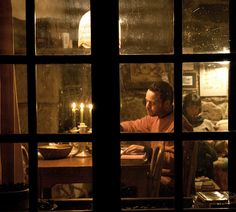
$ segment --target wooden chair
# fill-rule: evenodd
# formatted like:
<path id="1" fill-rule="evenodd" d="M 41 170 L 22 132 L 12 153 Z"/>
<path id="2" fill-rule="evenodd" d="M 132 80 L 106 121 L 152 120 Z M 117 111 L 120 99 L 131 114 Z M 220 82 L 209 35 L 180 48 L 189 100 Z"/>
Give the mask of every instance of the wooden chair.
<path id="1" fill-rule="evenodd" d="M 164 160 L 164 151 L 163 147 L 160 147 L 156 146 L 153 151 L 153 153 L 150 166 L 150 171 L 148 174 L 148 196 L 151 197 L 158 197 L 159 195 L 160 185 L 162 169 L 163 164 Z"/>
<path id="2" fill-rule="evenodd" d="M 188 197 L 192 196 L 195 192 L 195 179 L 197 164 L 198 146 L 198 141 L 185 141 L 183 145 L 183 150 L 184 148 L 183 155 L 183 195 L 187 197 Z"/>
<path id="3" fill-rule="evenodd" d="M 188 197 L 195 193 L 195 176 L 197 164 L 198 144 L 198 142 L 194 141 L 185 141 L 183 144 L 183 150 L 184 148 L 183 155 L 183 195 Z M 164 146 L 161 147 L 157 146 L 153 148 L 153 153 L 150 166 L 150 170 L 148 174 L 148 187 L 147 189 L 149 198 L 150 197 L 158 197 L 159 195 L 160 185 L 162 170 L 164 159 L 165 152 L 164 150 Z"/>

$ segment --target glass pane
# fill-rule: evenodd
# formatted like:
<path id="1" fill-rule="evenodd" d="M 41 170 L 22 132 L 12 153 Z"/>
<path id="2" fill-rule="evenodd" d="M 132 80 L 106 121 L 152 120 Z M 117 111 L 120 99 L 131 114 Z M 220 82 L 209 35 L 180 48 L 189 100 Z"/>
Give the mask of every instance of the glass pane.
<path id="1" fill-rule="evenodd" d="M 90 10 L 90 1 L 86 0 L 74 0 L 70 1 L 64 0 L 41 0 L 36 2 L 36 46 L 37 54 L 90 54 L 90 49 L 91 45 L 90 40 L 90 13 L 86 13 Z"/>
<path id="2" fill-rule="evenodd" d="M 18 64 L 19 65 L 7 64 L 0 64 L 1 74 L 1 96 L 0 101 L 2 102 L 1 109 L 1 116 L 0 127 L 1 125 L 0 134 L 21 134 L 28 133 L 28 111 L 27 88 L 27 74 L 26 65 L 22 65 Z"/>
<path id="3" fill-rule="evenodd" d="M 122 54 L 173 54 L 173 0 L 131 0 L 129 1 L 121 0 L 119 5 L 120 9 L 119 20 L 120 18 L 120 27 L 121 45 L 120 52 Z"/>
<path id="4" fill-rule="evenodd" d="M 92 149 L 91 142 L 84 142 L 62 143 L 38 143 L 38 163 L 39 185 L 39 198 L 46 200 L 52 198 L 56 206 L 58 206 L 57 210 L 64 210 L 87 209 L 91 210 L 92 186 Z M 86 145 L 86 149 L 91 156 L 80 155 L 84 149 Z M 76 199 L 76 201 L 72 201 L 68 204 L 67 199 Z M 85 197 L 88 202 L 89 198 L 91 202 L 86 204 Z M 63 202 L 59 201 L 63 198 Z M 61 203 L 57 205 L 57 201 Z M 53 204 L 51 204 L 51 208 L 53 208 Z M 84 200 L 83 204 L 81 200 Z M 43 207 L 43 203 L 42 205 L 39 207 Z"/>
<path id="5" fill-rule="evenodd" d="M 122 141 L 121 144 L 121 197 L 148 197 L 152 198 L 159 197 L 174 197 L 174 141 L 149 141 L 151 142 L 145 141 Z M 166 203 L 156 202 L 156 207 L 160 207 L 166 204 L 165 208 L 166 207 L 171 206 L 167 204 L 173 204 L 173 202 Z"/>
<path id="6" fill-rule="evenodd" d="M 0 31 L 1 36 L 0 43 L 0 55 L 24 54 L 26 53 L 25 48 L 26 50 L 26 43 L 25 16 L 25 0 L 14 0 L 10 1 L 1 1 L 0 6 L 0 26 L 1 24 Z"/>
<path id="7" fill-rule="evenodd" d="M 152 150 L 149 142 L 127 142 L 123 141 L 122 143 L 121 141 L 121 196 L 122 198 L 127 197 L 147 197 L 148 195 L 148 182 L 147 173 L 149 173 L 150 169 L 151 158 Z"/>
<path id="8" fill-rule="evenodd" d="M 173 132 L 173 125 L 174 121 L 172 116 L 173 114 L 173 78 L 174 68 L 173 64 L 167 63 L 143 63 L 133 64 L 120 64 L 120 84 L 121 112 L 120 116 L 121 124 L 121 130 L 124 132 Z M 174 164 L 167 163 L 167 161 L 163 162 L 165 160 L 163 152 L 163 148 L 168 148 L 173 150 L 165 155 L 173 158 L 174 151 L 173 144 L 171 141 L 164 143 L 160 141 L 143 142 L 141 141 L 134 142 L 126 141 L 121 141 L 121 197 L 137 197 L 131 202 L 122 202 L 123 208 L 131 208 L 135 206 L 137 208 L 157 208 L 174 207 L 174 189 L 173 168 Z M 145 197 L 149 197 L 154 198 L 159 196 L 168 198 L 154 203 L 147 199 L 146 202 L 139 202 L 138 199 Z M 169 176 L 160 175 L 162 168 L 162 163 L 166 164 L 165 169 L 173 170 Z M 156 158 L 160 158 L 160 161 L 156 162 Z M 162 107 L 165 101 L 165 109 Z M 168 181 L 168 185 L 164 184 Z"/>
<path id="9" fill-rule="evenodd" d="M 0 209 L 2 211 L 29 211 L 29 197 L 28 174 L 29 161 L 28 152 L 28 144 L 24 143 L 6 143 L 0 143 L 1 163 L 1 173 L 0 192 L 0 196 L 1 200 Z M 14 204 L 11 203 L 14 198 Z"/>
<path id="10" fill-rule="evenodd" d="M 185 193 L 189 196 L 194 197 L 194 201 L 193 208 L 207 208 L 216 206 L 216 200 L 221 201 L 221 204 L 225 204 L 226 207 L 229 202 L 229 198 L 227 193 L 228 189 L 228 140 L 202 140 L 200 141 L 183 141 L 184 153 L 183 163 L 184 171 L 183 177 L 184 189 Z M 219 199 L 209 200 L 203 199 L 202 194 L 208 195 L 212 195 L 219 194 L 215 196 Z M 223 198 L 224 196 L 224 200 L 218 198 Z"/>
<path id="11" fill-rule="evenodd" d="M 45 65 L 37 65 L 37 100 L 38 108 L 37 133 L 91 133 L 92 119 L 91 85 L 91 66 L 87 64 L 65 64 L 61 65 L 57 64 L 50 64 Z"/>
<path id="12" fill-rule="evenodd" d="M 127 132 L 174 132 L 173 124 L 174 120 L 173 113 L 173 68 L 173 64 L 167 63 L 143 63 L 137 64 L 131 63 L 133 64 L 120 64 L 120 89 L 121 109 L 120 116 L 122 131 Z M 165 101 L 165 107 L 162 105 Z"/>
<path id="13" fill-rule="evenodd" d="M 194 131 L 200 131 L 204 132 L 215 131 L 228 131 L 228 82 L 229 66 L 229 62 L 225 61 L 226 62 L 215 62 L 193 63 L 183 63 L 183 114 L 192 125 Z"/>
<path id="14" fill-rule="evenodd" d="M 200 53 L 229 53 L 229 0 L 222 0 L 218 1 L 214 0 L 204 1 L 203 0 L 195 1 L 183 0 L 183 53 L 189 54 Z"/>

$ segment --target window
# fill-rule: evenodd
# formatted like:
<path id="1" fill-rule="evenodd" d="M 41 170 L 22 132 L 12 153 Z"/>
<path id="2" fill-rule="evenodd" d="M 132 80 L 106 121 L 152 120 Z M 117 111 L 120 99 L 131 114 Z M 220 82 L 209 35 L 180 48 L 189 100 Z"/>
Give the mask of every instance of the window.
<path id="1" fill-rule="evenodd" d="M 1 120 L 1 145 L 6 144 L 27 143 L 29 154 L 29 211 L 37 211 L 39 193 L 38 186 L 38 161 L 37 152 L 38 144 L 53 142 L 78 142 L 92 144 L 92 180 L 93 194 L 92 207 L 94 211 L 103 211 L 104 208 L 114 212 L 121 211 L 121 205 L 127 204 L 127 199 L 120 199 L 121 176 L 120 163 L 120 151 L 121 141 L 150 141 L 157 138 L 164 141 L 175 140 L 175 200 L 173 206 L 177 211 L 184 207 L 183 194 L 183 151 L 182 144 L 190 140 L 227 140 L 229 161 L 228 168 L 228 190 L 236 193 L 234 182 L 235 177 L 233 160 L 235 162 L 235 135 L 236 123 L 234 82 L 235 78 L 235 40 L 236 36 L 234 31 L 235 19 L 234 11 L 236 7 L 232 0 L 190 1 L 159 1 L 155 0 L 147 1 L 88 1 L 84 0 L 64 1 L 32 1 L 28 0 L 21 2 L 21 6 L 16 6 L 19 0 L 2 2 L 0 8 L 8 8 L 12 2 L 14 13 L 9 15 L 18 16 L 20 11 L 25 11 L 23 17 L 14 20 L 15 27 L 18 23 L 19 35 L 14 42 L 18 44 L 15 52 L 1 51 L 0 64 L 3 69 L 6 64 L 12 67 L 16 67 L 18 79 L 22 80 L 24 86 L 20 87 L 22 100 L 19 105 L 24 113 L 19 115 L 24 121 L 22 127 L 23 132 L 19 133 L 13 129 L 16 121 L 13 115 L 5 126 L 3 121 L 4 111 L 14 111 L 13 107 L 14 99 L 13 82 L 9 86 L 12 90 L 12 96 L 10 100 L 5 93 L 1 98 Z M 127 74 L 126 70 L 138 70 L 140 66 L 151 67 L 167 70 L 161 77 L 169 80 L 173 83 L 175 112 L 174 117 L 175 125 L 173 133 L 120 133 L 120 122 L 124 108 L 120 107 L 126 97 L 126 89 L 134 89 L 139 90 L 145 86 L 140 79 L 130 75 L 122 82 L 121 77 Z M 217 76 L 207 74 L 205 70 L 210 70 L 213 65 L 219 65 L 219 73 L 222 67 L 218 64 L 227 60 L 228 86 L 219 77 L 217 82 L 226 87 L 220 95 L 228 97 L 228 130 L 217 132 L 182 132 L 182 108 L 183 92 L 187 93 L 191 90 L 198 90 L 202 96 L 206 97 L 210 95 L 217 96 L 219 87 L 202 85 L 198 81 Z M 72 90 L 81 97 L 81 101 L 87 104 L 93 103 L 92 118 L 91 122 L 89 108 L 85 119 L 92 128 L 92 132 L 86 134 L 64 133 L 67 117 L 64 112 L 70 110 L 72 126 L 77 125 L 77 119 L 81 119 L 81 115 L 73 111 L 67 104 L 75 102 L 79 105 L 80 101 L 76 102 L 69 95 Z M 76 30 L 79 23 L 77 17 L 81 18 L 89 9 L 91 13 L 91 48 L 78 47 Z M 62 93 L 53 92 L 53 85 L 46 82 L 58 82 L 54 75 L 58 69 L 64 81 L 59 83 L 67 89 L 62 89 L 66 107 L 58 103 Z M 147 20 L 141 18 L 152 10 L 161 12 L 153 19 L 155 29 L 150 25 L 143 31 L 137 27 L 139 23 L 145 25 Z M 68 8 L 65 14 L 73 15 L 73 19 L 68 16 L 63 17 L 64 24 L 48 21 L 48 14 L 58 16 L 58 11 L 63 11 Z M 77 77 L 76 72 L 86 68 L 84 78 L 88 81 L 82 82 Z M 71 86 L 71 79 L 77 84 L 85 85 L 84 89 L 82 94 L 80 88 Z M 160 14 L 167 16 L 162 27 L 159 19 Z M 48 24 L 55 24 L 58 31 L 49 32 L 50 28 Z M 1 92 L 3 95 L 4 75 L 1 70 Z M 207 26 L 212 20 L 214 16 L 217 23 L 211 28 Z M 154 46 L 148 38 L 157 35 Z M 219 8 L 228 15 L 218 16 Z M 56 110 L 58 125 L 52 119 Z M 44 126 L 40 120 L 46 119 L 44 114 L 49 114 Z M 222 28 L 218 28 L 222 22 L 230 23 Z M 3 131 L 3 126 L 11 127 L 10 131 Z M 8 31 L 8 24 L 3 21 L 5 27 L 3 31 Z M 39 86 L 43 87 L 44 93 L 40 94 Z M 72 28 L 73 32 L 68 34 L 68 28 Z M 203 27 L 200 22 L 205 21 L 209 17 Z M 121 41 L 119 37 L 119 31 L 121 27 Z M 134 37 L 139 45 L 133 42 Z M 205 30 L 204 36 L 200 30 Z M 169 32 L 166 38 L 165 30 Z M 48 38 L 49 33 L 54 36 Z M 193 45 L 198 46 L 192 50 Z M 151 82 L 153 78 L 146 79 Z M 7 104 L 2 101 L 8 100 Z"/>

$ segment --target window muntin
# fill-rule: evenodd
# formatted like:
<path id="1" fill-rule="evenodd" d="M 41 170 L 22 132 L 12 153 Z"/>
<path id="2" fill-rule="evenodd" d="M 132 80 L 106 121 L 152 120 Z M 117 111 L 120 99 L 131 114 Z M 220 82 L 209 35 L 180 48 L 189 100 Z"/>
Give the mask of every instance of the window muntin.
<path id="1" fill-rule="evenodd" d="M 208 57 L 210 58 L 210 56 L 205 56 Z M 228 137 L 228 134 L 224 134 L 227 135 Z M 48 56 L 47 59 L 49 59 Z M 232 98 L 232 100 L 231 103 L 233 100 Z M 193 58 L 194 58 L 194 57 L 193 56 Z M 182 57 L 182 59 L 183 59 L 183 58 Z M 195 57 L 195 59 L 196 59 L 196 58 Z M 176 90 L 176 92 L 177 92 L 177 91 Z M 20 137 L 19 136 L 19 138 L 20 138 Z M 32 167 L 31 166 L 31 168 L 32 168 Z"/>

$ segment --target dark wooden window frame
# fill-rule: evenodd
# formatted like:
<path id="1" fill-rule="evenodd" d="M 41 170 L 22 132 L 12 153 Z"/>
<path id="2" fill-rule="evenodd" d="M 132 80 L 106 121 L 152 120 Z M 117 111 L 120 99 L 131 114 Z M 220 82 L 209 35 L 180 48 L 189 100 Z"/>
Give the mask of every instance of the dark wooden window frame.
<path id="1" fill-rule="evenodd" d="M 236 94 L 234 86 L 236 82 L 236 34 L 234 27 L 236 24 L 236 17 L 234 13 L 236 6 L 235 0 L 229 0 L 230 4 L 230 45 L 231 53 L 223 54 L 182 54 L 182 1 L 178 0 L 174 1 L 174 55 L 119 55 L 118 40 L 118 34 L 119 0 L 106 0 L 102 1 L 90 0 L 91 4 L 91 20 L 92 44 L 91 55 L 81 56 L 82 55 L 64 56 L 39 56 L 35 54 L 35 3 L 31 0 L 26 0 L 26 22 L 27 52 L 25 56 L 11 55 L 4 55 L 0 57 L 0 63 L 19 64 L 27 64 L 28 96 L 28 117 L 29 133 L 26 135 L 21 134 L 7 135 L 0 135 L 0 140 L 10 142 L 28 142 L 30 159 L 29 163 L 30 203 L 30 211 L 34 212 L 37 211 L 37 203 L 38 199 L 37 192 L 37 146 L 38 142 L 57 141 L 80 141 L 82 142 L 93 141 L 93 191 L 94 189 L 93 208 L 94 211 L 102 211 L 107 210 L 115 212 L 121 211 L 120 186 L 120 140 L 151 140 L 156 137 L 162 140 L 175 140 L 176 189 L 175 198 L 175 210 L 179 211 L 183 210 L 182 185 L 182 140 L 188 140 L 211 139 L 222 139 L 229 140 L 229 190 L 236 193 L 236 187 L 234 180 L 236 177 L 235 170 L 236 128 Z M 36 64 L 59 63 L 88 63 L 92 64 L 92 94 L 93 102 L 96 108 L 93 112 L 93 134 L 89 135 L 72 135 L 64 134 L 60 135 L 44 134 L 37 134 L 36 87 Z M 146 63 L 153 62 L 167 62 L 174 63 L 175 71 L 174 81 L 175 103 L 175 132 L 172 134 L 132 134 L 120 133 L 119 122 L 120 102 L 119 89 L 119 63 L 135 63 L 142 62 Z M 221 61 L 226 60 L 231 60 L 229 74 L 229 132 L 205 133 L 182 133 L 182 124 L 181 120 L 182 108 L 182 63 L 187 62 L 207 62 Z M 108 163 L 113 164 L 104 175 L 104 164 Z M 109 91 L 111 95 L 106 95 Z M 103 129 L 105 124 L 106 130 Z"/>

